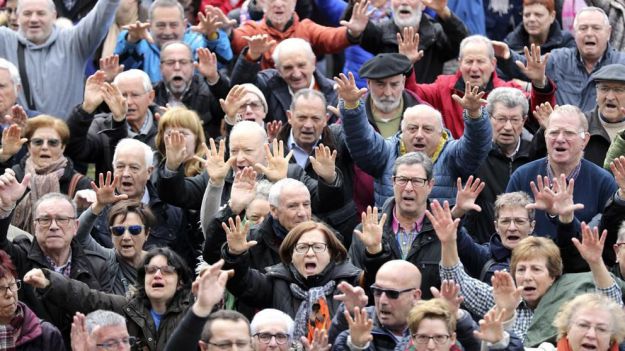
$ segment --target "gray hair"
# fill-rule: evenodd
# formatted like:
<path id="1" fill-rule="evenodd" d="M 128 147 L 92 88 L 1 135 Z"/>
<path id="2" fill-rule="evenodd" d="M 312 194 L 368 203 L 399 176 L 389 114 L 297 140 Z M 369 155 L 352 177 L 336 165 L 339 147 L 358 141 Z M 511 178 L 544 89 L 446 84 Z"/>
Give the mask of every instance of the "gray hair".
<path id="1" fill-rule="evenodd" d="M 150 5 L 149 9 L 149 13 L 148 17 L 149 21 L 153 21 L 153 13 L 156 8 L 163 7 L 169 8 L 174 7 L 176 7 L 181 15 L 181 20 L 184 20 L 184 9 L 182 5 L 176 0 L 156 0 Z"/>
<path id="2" fill-rule="evenodd" d="M 19 86 L 21 86 L 21 80 L 18 69 L 17 68 L 14 64 L 7 60 L 3 58 L 0 58 L 0 69 L 4 69 L 8 71 L 10 76 L 10 78 L 13 84 L 15 93 L 16 95 L 18 94 Z"/>
<path id="3" fill-rule="evenodd" d="M 280 66 L 279 60 L 280 54 L 283 50 L 287 48 L 291 51 L 303 51 L 308 57 L 311 61 L 315 61 L 315 55 L 309 42 L 301 38 L 289 38 L 284 40 L 277 44 L 272 54 L 272 59 L 275 64 L 275 68 Z"/>
<path id="4" fill-rule="evenodd" d="M 123 149 L 136 149 L 138 148 L 144 150 L 144 159 L 147 167 L 152 166 L 154 161 L 154 156 L 152 148 L 148 145 L 138 140 L 131 138 L 125 138 L 118 142 L 113 157 L 113 167 L 115 167 L 119 151 Z"/>
<path id="5" fill-rule="evenodd" d="M 297 101 L 301 98 L 310 99 L 315 97 L 319 99 L 323 102 L 323 106 L 327 107 L 327 102 L 326 98 L 323 93 L 317 90 L 308 88 L 304 88 L 299 90 L 293 95 L 290 107 L 290 111 L 295 111 Z M 328 111 L 325 109 L 324 113 Z"/>
<path id="6" fill-rule="evenodd" d="M 309 191 L 305 184 L 298 180 L 290 178 L 286 178 L 280 180 L 271 186 L 268 197 L 268 201 L 270 205 L 275 208 L 278 208 L 280 203 L 280 196 L 284 188 L 288 187 L 289 188 L 294 188 L 299 187 L 305 189 L 308 193 Z"/>
<path id="7" fill-rule="evenodd" d="M 421 165 L 426 172 L 426 176 L 427 180 L 431 180 L 433 175 L 433 165 L 432 161 L 425 153 L 419 152 L 411 152 L 398 157 L 395 161 L 393 167 L 393 175 L 396 175 L 398 167 L 402 165 Z"/>
<path id="8" fill-rule="evenodd" d="M 459 55 L 459 59 L 462 60 L 464 50 L 467 45 L 476 43 L 480 43 L 486 46 L 489 59 L 494 59 L 495 57 L 494 49 L 492 45 L 491 40 L 484 36 L 480 35 L 472 35 L 463 39 L 460 44 Z"/>
<path id="9" fill-rule="evenodd" d="M 558 114 L 564 116 L 570 116 L 572 115 L 576 116 L 584 132 L 588 132 L 589 126 L 588 121 L 586 117 L 579 107 L 572 105 L 562 105 L 557 107 L 553 110 L 552 114 Z M 547 129 L 551 119 L 550 117 L 547 122 Z"/>
<path id="10" fill-rule="evenodd" d="M 244 120 L 236 123 L 233 127 L 230 133 L 230 141 L 233 135 L 245 131 L 252 131 L 258 133 L 259 136 L 261 136 L 263 144 L 268 142 L 268 138 L 267 135 L 266 130 L 257 123 L 253 121 Z"/>
<path id="11" fill-rule="evenodd" d="M 418 115 L 422 113 L 430 113 L 434 115 L 439 125 L 441 132 L 444 128 L 442 116 L 440 111 L 428 105 L 424 104 L 419 104 L 406 108 L 403 115 L 404 118 L 408 113 L 413 113 Z M 400 124 L 400 128 L 403 132 L 406 126 L 406 123 L 403 117 Z"/>
<path id="12" fill-rule="evenodd" d="M 51 11 L 54 13 L 56 13 L 56 7 L 53 0 L 46 0 L 46 2 L 50 11 Z M 25 1 L 23 0 L 18 0 L 16 10 L 17 14 L 21 13 L 20 8 L 21 4 Z"/>
<path id="13" fill-rule="evenodd" d="M 126 327 L 126 319 L 119 314 L 112 311 L 100 309 L 92 312 L 86 315 L 86 325 L 88 334 L 91 335 L 97 327 L 120 326 Z"/>
<path id="14" fill-rule="evenodd" d="M 169 41 L 162 45 L 160 51 L 161 60 L 165 49 L 173 45 L 181 45 L 185 47 L 189 52 L 189 56 L 192 60 L 193 58 L 193 50 L 190 45 L 184 42 L 185 41 L 176 40 L 174 41 Z"/>
<path id="15" fill-rule="evenodd" d="M 502 104 L 505 108 L 513 108 L 521 106 L 522 110 L 522 115 L 523 117 L 527 116 L 529 109 L 529 105 L 528 100 L 525 96 L 519 89 L 507 87 L 501 87 L 495 89 L 490 92 L 487 98 L 488 105 L 487 103 L 486 109 L 489 115 L 493 116 L 495 104 L 498 103 Z"/>
<path id="16" fill-rule="evenodd" d="M 262 179 L 258 181 L 257 180 L 256 189 L 256 194 L 255 199 L 257 199 L 268 200 L 270 190 L 273 185 L 271 182 L 266 179 Z"/>
<path id="17" fill-rule="evenodd" d="M 261 326 L 278 323 L 284 323 L 286 327 L 286 332 L 289 336 L 289 339 L 293 337 L 294 326 L 294 322 L 292 318 L 287 314 L 282 311 L 275 309 L 271 308 L 267 308 L 258 312 L 254 315 L 253 319 L 250 324 L 251 332 L 252 335 L 256 334 Z"/>
<path id="18" fill-rule="evenodd" d="M 495 206 L 494 210 L 496 220 L 499 216 L 499 213 L 504 207 L 509 208 L 522 208 L 526 210 L 528 214 L 528 218 L 533 222 L 535 215 L 535 209 L 526 209 L 526 205 L 533 203 L 533 202 L 529 194 L 523 191 L 517 191 L 515 192 L 503 193 L 497 196 L 496 200 L 494 204 Z"/>
<path id="19" fill-rule="evenodd" d="M 114 78 L 113 83 L 117 85 L 121 80 L 126 79 L 140 78 L 142 81 L 142 85 L 145 92 L 149 92 L 153 90 L 150 78 L 149 77 L 146 72 L 138 69 L 131 69 L 120 73 Z"/>
<path id="20" fill-rule="evenodd" d="M 606 26 L 611 27 L 609 19 L 607 15 L 604 10 L 598 7 L 590 6 L 578 10 L 574 19 L 573 26 L 574 29 L 577 29 L 577 22 L 578 18 L 582 13 L 587 12 L 597 12 L 601 14 L 603 18 L 604 22 Z"/>
<path id="21" fill-rule="evenodd" d="M 53 193 L 48 193 L 40 197 L 36 202 L 34 206 L 35 211 L 35 213 L 38 208 L 42 202 L 50 200 L 56 200 L 65 201 L 69 203 L 72 207 L 75 215 L 77 213 L 77 209 L 76 205 L 68 195 L 58 192 L 51 192 Z"/>

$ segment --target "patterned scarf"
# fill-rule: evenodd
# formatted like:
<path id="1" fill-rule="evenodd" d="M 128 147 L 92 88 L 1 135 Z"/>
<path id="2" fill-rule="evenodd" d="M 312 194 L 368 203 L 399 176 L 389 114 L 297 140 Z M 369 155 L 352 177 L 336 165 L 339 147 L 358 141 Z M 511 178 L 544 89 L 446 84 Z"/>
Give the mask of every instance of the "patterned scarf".
<path id="1" fill-rule="evenodd" d="M 0 350 L 5 350 L 12 351 L 16 350 L 16 342 L 20 334 L 21 327 L 24 321 L 24 314 L 23 310 L 19 304 L 16 310 L 16 314 L 9 324 L 5 325 L 0 325 Z"/>
<path id="2" fill-rule="evenodd" d="M 336 284 L 335 280 L 331 280 L 323 286 L 310 288 L 308 291 L 304 291 L 301 287 L 294 283 L 290 283 L 290 289 L 295 298 L 303 300 L 295 316 L 295 321 L 294 340 L 299 340 L 301 336 L 309 337 L 311 329 L 309 326 L 312 326 L 313 331 L 320 326 L 325 326 L 326 331 L 329 328 L 331 319 L 327 305 L 326 295 L 332 294 L 335 288 Z"/>

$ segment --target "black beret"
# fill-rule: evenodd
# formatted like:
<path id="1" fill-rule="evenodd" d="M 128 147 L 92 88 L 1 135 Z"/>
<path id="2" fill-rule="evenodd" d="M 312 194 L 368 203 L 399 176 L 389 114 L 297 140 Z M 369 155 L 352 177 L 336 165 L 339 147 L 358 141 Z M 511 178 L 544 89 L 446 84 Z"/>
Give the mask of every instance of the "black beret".
<path id="1" fill-rule="evenodd" d="M 625 82 L 625 64 L 610 64 L 603 67 L 591 75 L 592 80 L 597 81 L 610 81 Z"/>
<path id="2" fill-rule="evenodd" d="M 397 53 L 380 53 L 363 64 L 358 72 L 360 77 L 370 79 L 381 79 L 401 74 L 407 74 L 413 66 L 409 59 L 405 55 Z"/>

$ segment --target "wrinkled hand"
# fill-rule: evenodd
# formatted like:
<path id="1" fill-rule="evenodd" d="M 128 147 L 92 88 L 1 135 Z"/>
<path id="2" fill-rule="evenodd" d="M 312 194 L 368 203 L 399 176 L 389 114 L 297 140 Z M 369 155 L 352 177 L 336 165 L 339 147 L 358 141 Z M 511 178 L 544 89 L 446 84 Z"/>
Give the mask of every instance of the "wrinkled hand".
<path id="1" fill-rule="evenodd" d="M 530 81 L 532 81 L 533 85 L 539 88 L 543 88 L 546 85 L 547 79 L 545 74 L 546 66 L 549 55 L 548 53 L 541 57 L 541 53 L 540 46 L 536 46 L 535 44 L 531 44 L 531 50 L 524 46 L 524 50 L 527 63 L 525 64 L 521 61 L 516 61 L 516 64 L 522 73 L 524 73 Z"/>
<path id="2" fill-rule="evenodd" d="M 245 103 L 244 98 L 247 92 L 244 86 L 240 85 L 234 85 L 229 92 L 225 99 L 219 99 L 220 105 L 226 116 L 231 119 L 234 119 L 238 112 L 241 106 Z"/>
<path id="3" fill-rule="evenodd" d="M 272 182 L 276 182 L 287 177 L 288 167 L 289 161 L 293 154 L 292 150 L 284 157 L 284 148 L 283 141 L 278 142 L 275 138 L 272 142 L 273 147 L 271 150 L 268 143 L 264 145 L 265 153 L 267 162 L 266 166 L 260 163 L 256 163 L 254 167 L 257 172 L 264 174 L 267 179 Z M 317 170 L 315 171 L 319 174 Z"/>
<path id="4" fill-rule="evenodd" d="M 554 193 L 549 186 L 550 182 L 548 177 L 542 177 L 538 174 L 537 179 L 535 184 L 534 181 L 530 182 L 530 187 L 532 191 L 535 202 L 527 205 L 526 206 L 527 209 L 543 210 L 553 216 L 557 214 L 554 209 Z"/>
<path id="5" fill-rule="evenodd" d="M 409 58 L 413 65 L 424 57 L 424 50 L 419 50 L 419 43 L 420 39 L 419 35 L 414 27 L 410 26 L 403 29 L 403 35 L 397 32 L 398 52 L 404 55 Z"/>
<path id="6" fill-rule="evenodd" d="M 81 106 L 84 111 L 88 113 L 93 113 L 96 109 L 104 100 L 104 94 L 103 89 L 106 78 L 105 72 L 101 70 L 97 71 L 86 80 L 84 93 L 82 106 Z"/>
<path id="7" fill-rule="evenodd" d="M 422 0 L 423 4 L 429 8 L 433 10 L 438 14 L 440 14 L 444 12 L 447 7 L 448 0 Z"/>
<path id="8" fill-rule="evenodd" d="M 97 216 L 107 205 L 115 203 L 121 200 L 128 199 L 128 195 L 124 194 L 116 195 L 115 190 L 120 182 L 120 177 L 116 176 L 113 177 L 109 170 L 106 175 L 106 180 L 103 173 L 99 173 L 99 187 L 95 182 L 91 181 L 91 187 L 96 195 L 96 200 L 93 205 L 92 210 Z"/>
<path id="9" fill-rule="evenodd" d="M 367 312 L 365 308 L 354 307 L 353 311 L 354 315 L 354 318 L 351 317 L 350 312 L 346 309 L 344 313 L 346 319 L 348 323 L 352 344 L 357 347 L 361 348 L 365 346 L 369 342 L 374 338 L 371 333 L 373 326 L 373 322 L 368 316 Z"/>
<path id="10" fill-rule="evenodd" d="M 333 184 L 337 177 L 335 166 L 337 154 L 337 150 L 331 151 L 329 147 L 320 144 L 314 148 L 315 157 L 309 156 L 309 160 L 315 173 L 325 182 L 328 184 Z"/>
<path id="11" fill-rule="evenodd" d="M 500 41 L 495 41 L 491 40 L 491 43 L 493 47 L 495 54 L 495 56 L 501 58 L 505 60 L 509 59 L 511 55 L 510 52 L 509 46 L 504 42 Z"/>
<path id="12" fill-rule="evenodd" d="M 610 169 L 614 176 L 615 181 L 619 187 L 619 195 L 621 199 L 625 199 L 625 156 L 619 156 L 613 160 L 610 164 Z"/>
<path id="13" fill-rule="evenodd" d="M 46 277 L 42 270 L 43 269 L 35 268 L 29 271 L 25 274 L 23 279 L 24 283 L 28 284 L 38 289 L 45 289 L 50 285 L 50 281 Z"/>
<path id="14" fill-rule="evenodd" d="M 481 207 L 475 203 L 479 195 L 485 187 L 486 184 L 478 178 L 474 179 L 472 175 L 468 178 L 464 187 L 462 187 L 462 182 L 461 177 L 457 178 L 457 187 L 456 204 L 452 212 L 454 218 L 458 218 L 465 214 L 466 212 L 471 211 L 481 212 Z"/>
<path id="15" fill-rule="evenodd" d="M 183 163 L 187 157 L 186 141 L 184 135 L 176 130 L 171 130 L 164 135 L 165 147 L 166 168 L 172 171 L 176 171 Z"/>
<path id="16" fill-rule="evenodd" d="M 465 87 L 465 95 L 461 98 L 456 94 L 452 94 L 452 98 L 465 109 L 468 113 L 470 118 L 477 119 L 481 117 L 480 110 L 481 110 L 481 106 L 487 102 L 483 97 L 485 93 L 484 91 L 479 91 L 480 87 L 476 86 L 472 87 L 470 82 L 466 82 Z"/>
<path id="17" fill-rule="evenodd" d="M 198 61 L 194 63 L 194 65 L 200 74 L 206 78 L 209 83 L 214 84 L 219 80 L 217 61 L 216 55 L 206 48 L 198 48 L 196 52 L 198 57 Z"/>
<path id="18" fill-rule="evenodd" d="M 120 65 L 119 60 L 119 55 L 112 55 L 110 56 L 101 58 L 99 61 L 99 66 L 101 71 L 105 72 L 105 80 L 108 82 L 113 82 L 114 78 L 120 73 L 124 71 L 124 64 Z"/>
<path id="19" fill-rule="evenodd" d="M 228 249 L 229 253 L 234 255 L 238 255 L 242 254 L 252 247 L 258 243 L 255 241 L 247 241 L 247 235 L 249 231 L 249 221 L 243 225 L 239 216 L 236 216 L 236 222 L 231 218 L 228 219 L 228 225 L 222 222 L 222 226 L 226 234 Z"/>
<path id="20" fill-rule="evenodd" d="M 92 205 L 96 200 L 96 194 L 93 190 L 89 189 L 77 190 L 74 197 L 74 201 L 78 210 L 81 211 Z"/>
<path id="21" fill-rule="evenodd" d="M 271 142 L 278 137 L 279 132 L 282 127 L 282 121 L 276 120 L 266 123 L 266 129 L 268 137 L 268 141 Z"/>
<path id="22" fill-rule="evenodd" d="M 474 331 L 474 335 L 478 338 L 483 341 L 489 342 L 494 344 L 502 340 L 504 336 L 503 317 L 505 313 L 505 309 L 499 312 L 497 309 L 492 309 L 485 314 L 483 319 L 478 322 L 480 327 L 479 331 Z"/>
<path id="23" fill-rule="evenodd" d="M 608 232 L 604 229 L 600 236 L 597 226 L 591 229 L 586 223 L 582 222 L 581 227 L 582 240 L 581 242 L 576 238 L 572 238 L 572 241 L 582 257 L 590 266 L 603 263 L 602 255 L 606 237 Z"/>
<path id="24" fill-rule="evenodd" d="M 306 337 L 302 336 L 300 339 L 305 351 L 329 351 L 332 345 L 328 343 L 328 332 L 324 329 L 315 329 L 313 337 L 312 343 L 308 341 Z"/>
<path id="25" fill-rule="evenodd" d="M 355 287 L 345 281 L 338 284 L 337 289 L 342 293 L 334 296 L 335 300 L 343 302 L 345 307 L 345 311 L 353 311 L 355 307 L 365 308 L 368 302 L 368 298 L 363 288 L 359 286 Z"/>
<path id="26" fill-rule="evenodd" d="M 86 319 L 85 315 L 77 311 L 73 318 L 70 335 L 71 339 L 71 345 L 72 351 L 94 350 L 97 348 L 95 343 L 95 339 L 89 338 L 89 334 L 87 330 Z"/>
<path id="27" fill-rule="evenodd" d="M 426 210 L 425 214 L 432 224 L 436 234 L 442 244 L 455 242 L 460 219 L 453 219 L 447 200 L 442 207 L 438 201 L 434 199 L 431 205 L 431 210 Z"/>
<path id="28" fill-rule="evenodd" d="M 430 287 L 430 291 L 435 298 L 440 298 L 444 299 L 447 303 L 449 307 L 451 312 L 455 315 L 459 312 L 460 306 L 464 299 L 460 295 L 460 286 L 452 280 L 443 280 L 441 283 L 441 287 L 440 292 L 435 286 Z"/>
<path id="29" fill-rule="evenodd" d="M 537 105 L 533 113 L 534 118 L 538 121 L 539 125 L 544 129 L 546 129 L 547 123 L 552 112 L 553 112 L 553 108 L 549 102 L 544 102 L 544 103 Z"/>
<path id="30" fill-rule="evenodd" d="M 127 42 L 133 44 L 141 40 L 145 40 L 153 45 L 154 41 L 149 31 L 150 23 L 143 23 L 139 21 L 134 22 L 136 23 L 123 26 L 122 29 L 128 30 L 127 39 L 126 37 Z"/>
<path id="31" fill-rule="evenodd" d="M 113 119 L 118 122 L 121 122 L 125 120 L 128 109 L 128 105 L 127 100 L 122 94 L 119 88 L 114 84 L 104 83 L 101 89 L 103 94 L 103 98 L 110 110 L 113 116 Z"/>
<path id="32" fill-rule="evenodd" d="M 4 128 L 2 132 L 2 141 L 1 139 L 2 147 L 0 150 L 0 159 L 5 161 L 20 151 L 24 143 L 25 143 L 29 140 L 26 138 L 22 138 L 21 135 L 22 130 L 17 124 L 11 124 L 8 128 Z"/>
<path id="33" fill-rule="evenodd" d="M 276 46 L 276 41 L 267 34 L 258 34 L 251 36 L 242 36 L 248 43 L 248 56 L 254 60 L 260 59 L 262 55 L 269 51 L 275 44 Z"/>
<path id="34" fill-rule="evenodd" d="M 218 7 L 207 5 L 204 9 L 205 13 L 208 15 L 216 16 L 218 20 L 222 24 L 221 28 L 225 30 L 229 29 L 234 26 L 237 25 L 237 21 L 233 19 L 231 19 Z"/>
<path id="35" fill-rule="evenodd" d="M 251 167 L 245 167 L 244 169 L 236 174 L 231 190 L 229 205 L 233 212 L 236 214 L 242 213 L 255 198 L 257 192 L 255 191 L 257 174 Z"/>
<path id="36" fill-rule="evenodd" d="M 368 11 L 369 1 L 367 0 L 360 0 L 354 5 L 351 17 L 349 21 L 341 20 L 340 25 L 346 27 L 351 35 L 355 37 L 359 37 L 364 30 L 369 20 L 369 15 Z"/>
<path id="37" fill-rule="evenodd" d="M 376 254 L 382 251 L 382 237 L 384 225 L 387 219 L 387 215 L 383 214 L 378 222 L 379 215 L 377 206 L 372 209 L 369 205 L 364 213 L 361 214 L 362 232 L 358 230 L 354 230 L 354 233 L 363 244 L 369 254 Z"/>
<path id="38" fill-rule="evenodd" d="M 21 183 L 16 180 L 15 173 L 11 168 L 6 168 L 4 174 L 0 176 L 0 208 L 5 209 L 9 208 L 14 206 L 17 201 L 22 197 L 29 185 L 31 175 L 28 173 L 25 175 Z"/>
<path id="39" fill-rule="evenodd" d="M 560 216 L 560 221 L 564 223 L 569 223 L 573 221 L 574 217 L 574 211 L 580 210 L 584 208 L 584 204 L 575 204 L 573 198 L 574 184 L 575 182 L 573 178 L 567 183 L 565 174 L 561 174 L 560 177 L 554 177 L 553 182 L 553 190 L 548 188 L 544 191 L 550 192 L 553 197 L 554 202 L 552 207 L 554 212 Z"/>
<path id="40" fill-rule="evenodd" d="M 334 81 L 336 82 L 336 89 L 340 98 L 344 100 L 344 104 L 346 108 L 355 108 L 358 104 L 360 100 L 367 92 L 367 88 L 358 88 L 355 82 L 355 78 L 351 72 L 348 72 L 348 76 L 346 76 L 341 72 L 338 77 L 334 77 Z"/>
<path id="41" fill-rule="evenodd" d="M 15 124 L 24 130 L 26 129 L 27 124 L 28 116 L 22 106 L 16 104 L 11 107 L 10 114 L 5 115 L 5 122 L 8 124 Z"/>
<path id="42" fill-rule="evenodd" d="M 220 28 L 224 26 L 224 23 L 220 21 L 220 19 L 218 15 L 214 13 L 212 9 L 210 11 L 206 11 L 206 15 L 200 11 L 198 14 L 198 21 L 196 25 L 191 26 L 191 30 L 201 34 L 208 38 Z"/>
<path id="43" fill-rule="evenodd" d="M 496 271 L 492 277 L 491 282 L 493 289 L 492 293 L 497 307 L 500 310 L 504 309 L 507 311 L 514 312 L 521 301 L 521 293 L 523 288 L 522 286 L 517 288 L 511 274 L 505 271 Z"/>
<path id="44" fill-rule="evenodd" d="M 196 299 L 192 307 L 193 312 L 200 317 L 205 317 L 209 315 L 215 305 L 216 305 L 222 300 L 229 275 L 229 271 L 221 271 L 225 260 L 221 259 L 219 261 L 205 269 L 196 279 L 192 285 L 192 290 Z"/>
<path id="45" fill-rule="evenodd" d="M 225 162 L 225 152 L 226 148 L 224 139 L 221 139 L 219 143 L 219 149 L 217 149 L 214 139 L 209 138 L 210 150 L 204 142 L 202 146 L 206 160 L 194 155 L 194 158 L 202 163 L 208 174 L 212 184 L 217 185 L 222 185 L 226 176 L 231 168 L 231 164 L 236 160 L 233 158 Z"/>

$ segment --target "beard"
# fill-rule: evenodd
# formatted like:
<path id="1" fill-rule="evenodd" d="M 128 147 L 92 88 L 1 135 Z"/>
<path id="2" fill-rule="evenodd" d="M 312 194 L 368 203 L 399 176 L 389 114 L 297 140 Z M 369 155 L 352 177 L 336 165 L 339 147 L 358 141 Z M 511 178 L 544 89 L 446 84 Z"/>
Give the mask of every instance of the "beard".
<path id="1" fill-rule="evenodd" d="M 387 98 L 382 99 L 373 95 L 371 95 L 372 101 L 374 106 L 379 110 L 384 113 L 389 113 L 393 111 L 399 107 L 401 103 L 401 99 L 391 100 Z"/>
<path id="2" fill-rule="evenodd" d="M 422 10 L 413 8 L 406 5 L 402 5 L 393 10 L 393 20 L 396 25 L 401 29 L 408 27 L 418 27 L 422 18 Z M 399 18 L 398 14 L 401 11 L 410 11 L 412 15 L 408 18 Z"/>

